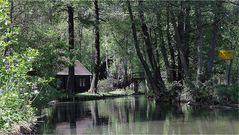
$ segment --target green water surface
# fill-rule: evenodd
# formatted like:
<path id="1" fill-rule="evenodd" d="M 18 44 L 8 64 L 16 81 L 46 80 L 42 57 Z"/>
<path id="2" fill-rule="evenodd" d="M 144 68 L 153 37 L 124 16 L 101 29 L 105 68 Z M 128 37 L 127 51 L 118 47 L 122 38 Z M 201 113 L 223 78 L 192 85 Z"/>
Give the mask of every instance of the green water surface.
<path id="1" fill-rule="evenodd" d="M 40 128 L 40 134 L 56 134 L 60 135 L 81 134 L 157 134 L 231 134 L 239 134 L 239 110 L 215 110 L 191 107 L 185 104 L 177 105 L 172 105 L 158 104 L 153 101 L 148 99 L 143 96 L 138 97 L 127 97 L 92 101 L 70 102 L 61 103 L 49 109 L 45 109 L 49 116 L 47 120 L 44 122 Z"/>

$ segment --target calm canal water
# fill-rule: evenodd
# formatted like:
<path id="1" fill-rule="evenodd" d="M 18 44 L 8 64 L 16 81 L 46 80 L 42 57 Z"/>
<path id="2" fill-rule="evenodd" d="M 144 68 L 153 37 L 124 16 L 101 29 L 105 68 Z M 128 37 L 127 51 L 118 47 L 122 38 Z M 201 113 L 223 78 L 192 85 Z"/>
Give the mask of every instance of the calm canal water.
<path id="1" fill-rule="evenodd" d="M 48 120 L 43 123 L 40 129 L 40 134 L 60 134 L 58 135 L 83 134 L 239 134 L 239 110 L 214 110 L 195 108 L 188 106 L 185 104 L 176 106 L 162 105 L 157 104 L 153 101 L 149 100 L 143 96 L 138 97 L 129 97 L 109 99 L 103 100 L 89 101 L 61 103 L 50 109 L 45 110 L 49 116 Z"/>

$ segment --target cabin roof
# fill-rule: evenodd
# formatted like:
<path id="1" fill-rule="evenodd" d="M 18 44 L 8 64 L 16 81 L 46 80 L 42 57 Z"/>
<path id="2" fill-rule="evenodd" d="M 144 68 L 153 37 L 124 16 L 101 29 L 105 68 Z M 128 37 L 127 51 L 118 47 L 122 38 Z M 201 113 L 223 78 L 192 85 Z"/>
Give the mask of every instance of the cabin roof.
<path id="1" fill-rule="evenodd" d="M 92 73 L 88 71 L 89 70 L 85 68 L 83 64 L 81 64 L 77 59 L 74 64 L 76 65 L 74 67 L 75 71 L 75 75 L 79 75 L 90 76 L 92 75 Z M 67 67 L 65 68 L 56 74 L 59 75 L 68 75 L 69 73 L 69 68 Z"/>

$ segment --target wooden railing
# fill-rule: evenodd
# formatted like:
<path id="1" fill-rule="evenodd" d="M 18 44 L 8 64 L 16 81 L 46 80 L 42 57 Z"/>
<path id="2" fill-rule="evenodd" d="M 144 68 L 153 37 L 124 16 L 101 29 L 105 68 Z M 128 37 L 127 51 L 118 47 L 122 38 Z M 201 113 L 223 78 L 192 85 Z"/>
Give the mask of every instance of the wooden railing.
<path id="1" fill-rule="evenodd" d="M 145 75 L 144 72 L 133 72 L 135 73 L 131 73 L 128 77 L 128 79 L 123 81 L 124 82 L 118 82 L 114 84 L 114 87 L 121 88 L 126 87 L 133 83 L 141 81 L 145 79 Z"/>

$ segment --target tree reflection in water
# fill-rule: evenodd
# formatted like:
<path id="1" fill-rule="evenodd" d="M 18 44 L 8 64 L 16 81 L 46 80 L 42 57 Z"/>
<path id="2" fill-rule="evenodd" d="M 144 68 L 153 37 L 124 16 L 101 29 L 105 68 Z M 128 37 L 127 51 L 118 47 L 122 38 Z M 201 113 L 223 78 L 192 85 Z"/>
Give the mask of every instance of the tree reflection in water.
<path id="1" fill-rule="evenodd" d="M 196 108 L 192 108 L 186 105 L 175 105 L 157 104 L 153 101 L 149 100 L 142 96 L 138 97 L 130 97 L 90 101 L 86 101 L 71 103 L 60 103 L 54 107 L 50 117 L 48 119 L 40 128 L 40 133 L 53 134 L 127 134 L 193 134 L 239 134 L 239 121 L 238 110 L 212 110 Z"/>

